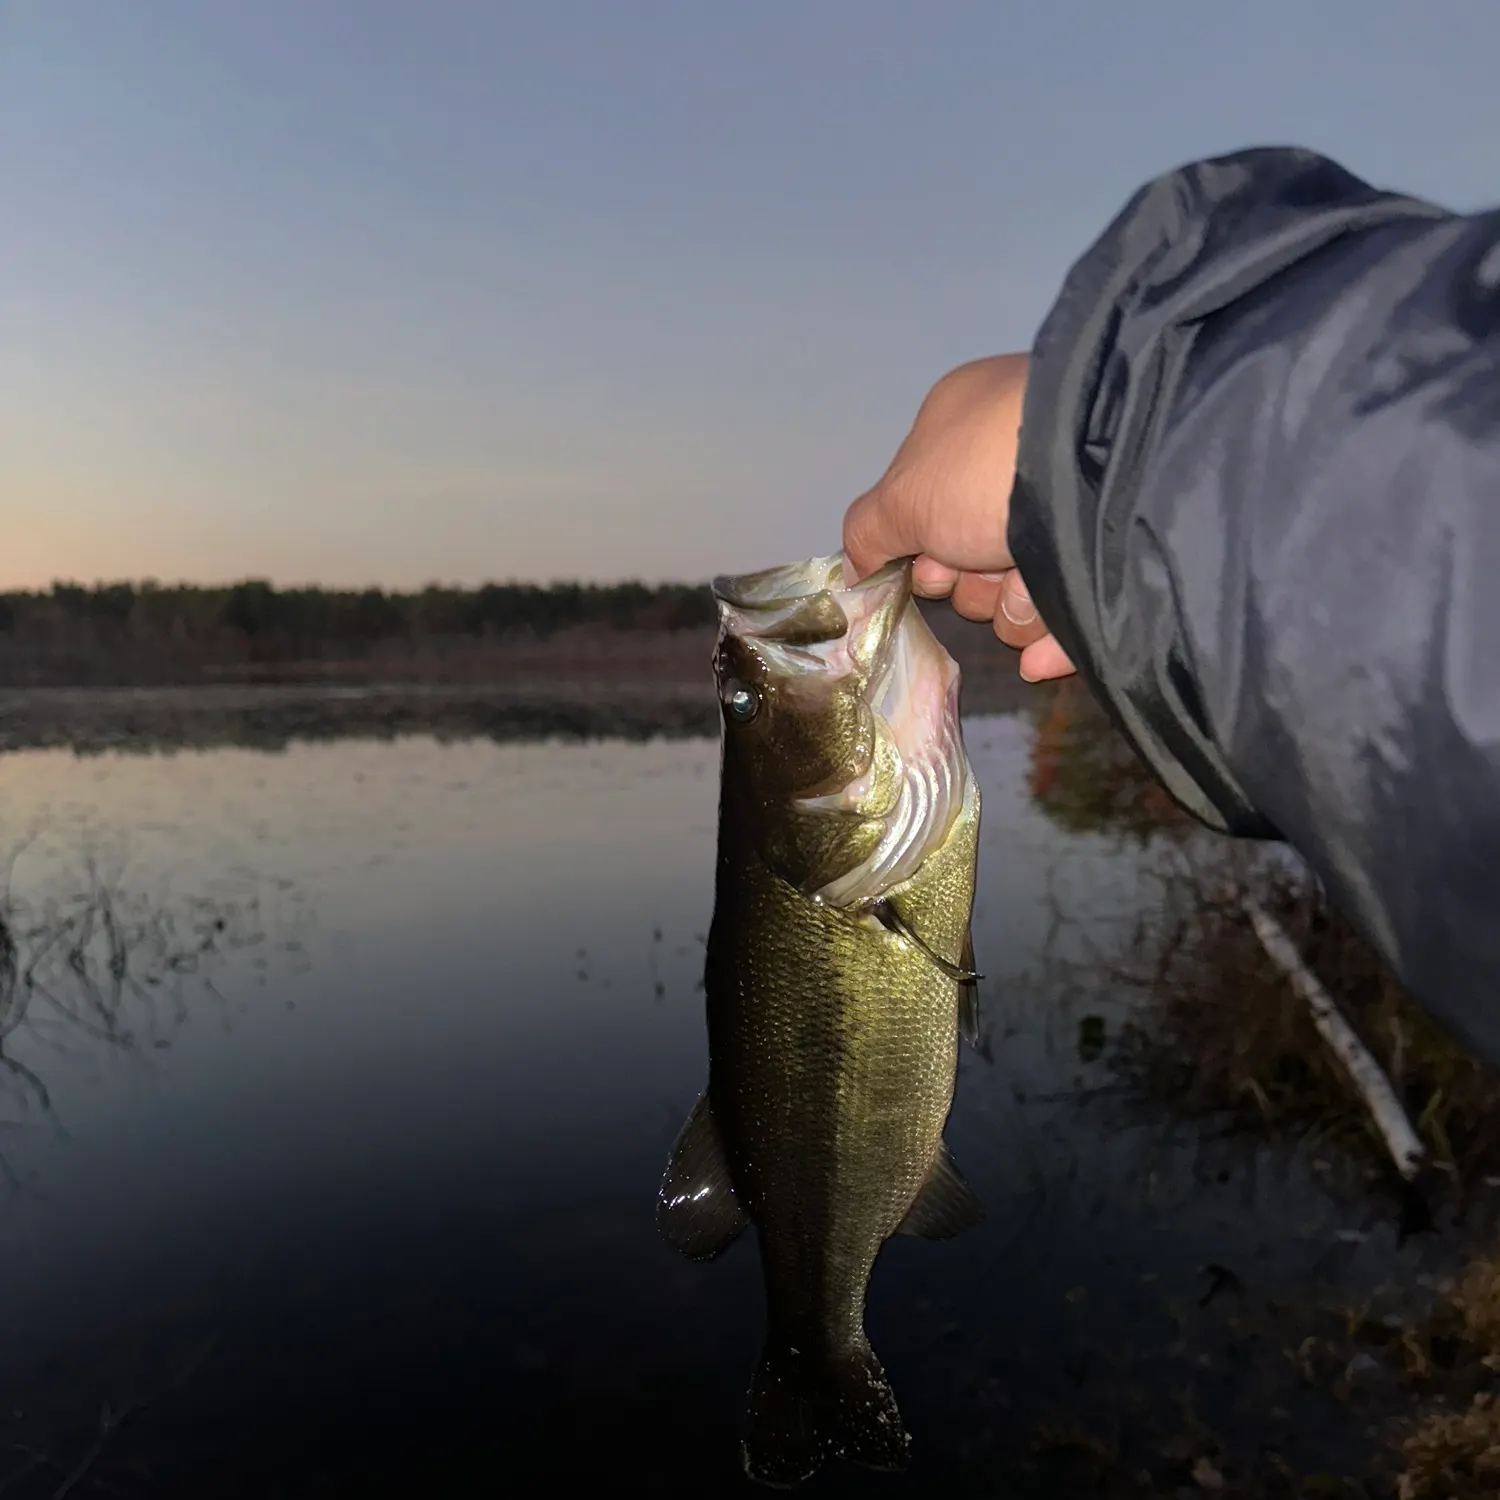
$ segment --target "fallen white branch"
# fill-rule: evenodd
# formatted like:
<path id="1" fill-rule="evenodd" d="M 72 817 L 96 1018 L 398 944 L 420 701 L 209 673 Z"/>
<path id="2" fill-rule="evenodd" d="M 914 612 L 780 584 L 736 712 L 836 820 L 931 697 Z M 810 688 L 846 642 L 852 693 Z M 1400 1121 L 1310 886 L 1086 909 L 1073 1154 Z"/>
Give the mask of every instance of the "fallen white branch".
<path id="1" fill-rule="evenodd" d="M 1387 1077 L 1320 982 L 1303 961 L 1293 941 L 1282 925 L 1253 898 L 1241 895 L 1240 902 L 1268 956 L 1286 976 L 1296 994 L 1307 1004 L 1319 1033 L 1340 1062 L 1373 1117 L 1400 1175 L 1409 1182 L 1417 1177 L 1426 1158 L 1425 1149 Z"/>

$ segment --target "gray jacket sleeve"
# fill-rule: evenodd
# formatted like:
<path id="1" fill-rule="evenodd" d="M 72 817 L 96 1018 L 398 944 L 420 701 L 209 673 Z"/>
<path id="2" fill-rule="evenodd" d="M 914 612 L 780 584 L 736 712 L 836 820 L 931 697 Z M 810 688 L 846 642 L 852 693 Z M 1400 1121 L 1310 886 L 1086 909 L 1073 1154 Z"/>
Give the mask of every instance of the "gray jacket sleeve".
<path id="1" fill-rule="evenodd" d="M 1176 799 L 1208 825 L 1238 835 L 1283 839 L 1297 849 L 1421 1002 L 1480 1054 L 1500 1063 L 1500 210 L 1465 217 L 1372 187 L 1309 151 L 1274 148 L 1194 164 L 1149 183 L 1072 270 L 1033 350 L 1010 525 L 1012 550 L 1042 615 L 1111 715 Z"/>

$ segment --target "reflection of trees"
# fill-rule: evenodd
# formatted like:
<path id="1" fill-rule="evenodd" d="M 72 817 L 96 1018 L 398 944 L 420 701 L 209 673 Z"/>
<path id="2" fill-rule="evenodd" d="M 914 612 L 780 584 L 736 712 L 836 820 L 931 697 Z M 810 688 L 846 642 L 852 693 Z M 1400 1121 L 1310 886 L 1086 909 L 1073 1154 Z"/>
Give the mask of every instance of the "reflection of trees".
<path id="1" fill-rule="evenodd" d="M 1041 712 L 1032 748 L 1032 793 L 1039 807 L 1056 823 L 1071 832 L 1108 831 L 1143 837 L 1165 828 L 1185 826 L 1190 823 L 1077 678 L 1064 682 Z"/>
<path id="2" fill-rule="evenodd" d="M 718 733 L 719 707 L 704 667 L 708 647 L 693 651 L 690 673 L 677 662 L 650 662 L 608 684 L 569 676 L 565 669 L 537 681 L 501 683 L 381 683 L 336 696 L 316 686 L 170 688 L 133 693 L 125 704 L 109 690 L 70 696 L 18 693 L 6 700 L 0 749 L 66 748 L 75 754 L 149 755 L 165 751 L 232 746 L 279 752 L 293 744 L 352 739 L 384 741 L 421 736 L 444 742 L 487 740 L 500 743 L 609 738 L 634 741 L 710 737 Z"/>
<path id="3" fill-rule="evenodd" d="M 240 952 L 270 945 L 269 928 L 279 925 L 282 910 L 267 914 L 259 886 L 238 898 L 206 894 L 181 895 L 126 887 L 121 879 L 107 877 L 93 856 L 84 858 L 81 870 L 58 891 L 30 897 L 17 894 L 8 875 L 0 883 L 0 1096 L 14 1113 L 0 1128 L 15 1129 L 44 1118 L 56 1125 L 43 1057 L 102 1049 L 143 1054 L 168 1048 L 196 1004 L 207 1000 L 223 1011 L 229 1004 L 215 981 L 227 963 Z M 279 942 L 281 952 L 300 955 L 303 947 L 293 934 Z M 296 904 L 296 894 L 283 884 L 277 893 Z M 11 1171 L 0 1157 L 0 1175 Z"/>

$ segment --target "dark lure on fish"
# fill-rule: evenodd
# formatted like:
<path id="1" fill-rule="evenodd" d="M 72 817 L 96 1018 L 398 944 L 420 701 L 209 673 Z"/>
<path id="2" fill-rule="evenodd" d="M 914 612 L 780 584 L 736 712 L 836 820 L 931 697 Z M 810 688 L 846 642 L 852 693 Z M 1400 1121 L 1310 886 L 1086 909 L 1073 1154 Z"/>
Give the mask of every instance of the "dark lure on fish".
<path id="1" fill-rule="evenodd" d="M 909 1442 L 894 1395 L 863 1328 L 867 1285 L 881 1247 L 896 1232 L 946 1239 L 983 1216 L 942 1141 L 955 1087 L 960 1030 L 973 1041 L 976 1020 L 971 925 L 980 801 L 958 724 L 959 671 L 912 601 L 910 561 L 897 562 L 852 585 L 841 554 L 714 582 L 721 627 L 714 660 L 723 724 L 716 892 L 705 974 L 710 1079 L 675 1144 L 659 1193 L 658 1220 L 663 1236 L 692 1258 L 716 1257 L 751 1223 L 758 1232 L 766 1295 L 768 1336 L 750 1391 L 742 1457 L 750 1478 L 778 1487 L 797 1485 L 834 1457 L 891 1472 L 906 1466 Z"/>

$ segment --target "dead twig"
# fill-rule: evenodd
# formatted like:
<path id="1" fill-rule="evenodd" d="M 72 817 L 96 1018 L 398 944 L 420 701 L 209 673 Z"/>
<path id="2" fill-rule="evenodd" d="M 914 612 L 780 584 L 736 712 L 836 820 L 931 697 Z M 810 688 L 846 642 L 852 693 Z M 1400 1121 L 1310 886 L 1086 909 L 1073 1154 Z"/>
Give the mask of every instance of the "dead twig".
<path id="1" fill-rule="evenodd" d="M 1256 899 L 1243 894 L 1239 901 L 1267 955 L 1288 980 L 1297 996 L 1304 1001 L 1317 1029 L 1367 1107 L 1401 1177 L 1410 1183 L 1418 1177 L 1428 1155 L 1388 1078 L 1313 972 L 1307 967 L 1287 931 Z"/>

